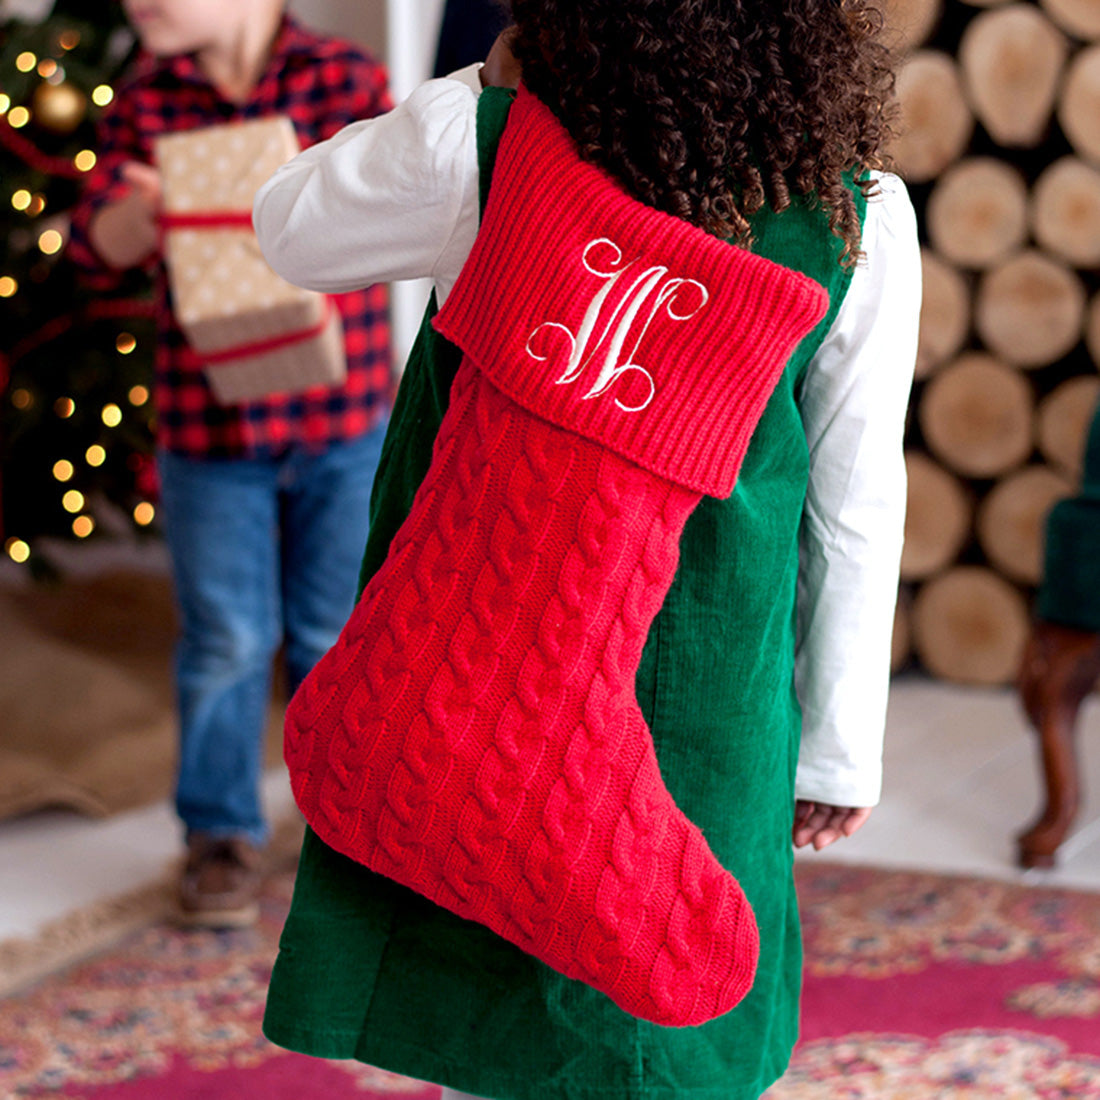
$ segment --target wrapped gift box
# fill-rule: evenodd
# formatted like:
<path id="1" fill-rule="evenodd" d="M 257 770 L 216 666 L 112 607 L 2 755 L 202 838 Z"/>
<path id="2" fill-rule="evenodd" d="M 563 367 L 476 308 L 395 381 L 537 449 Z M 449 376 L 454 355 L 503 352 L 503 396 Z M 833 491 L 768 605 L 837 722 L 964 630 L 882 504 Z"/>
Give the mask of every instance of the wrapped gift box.
<path id="1" fill-rule="evenodd" d="M 246 402 L 277 393 L 340 384 L 346 375 L 342 322 L 327 297 L 293 286 L 276 275 L 264 260 L 250 223 L 255 191 L 299 149 L 290 119 L 273 117 L 162 136 L 155 141 L 155 159 L 162 176 L 164 248 L 177 323 L 202 362 L 215 397 L 222 403 Z"/>

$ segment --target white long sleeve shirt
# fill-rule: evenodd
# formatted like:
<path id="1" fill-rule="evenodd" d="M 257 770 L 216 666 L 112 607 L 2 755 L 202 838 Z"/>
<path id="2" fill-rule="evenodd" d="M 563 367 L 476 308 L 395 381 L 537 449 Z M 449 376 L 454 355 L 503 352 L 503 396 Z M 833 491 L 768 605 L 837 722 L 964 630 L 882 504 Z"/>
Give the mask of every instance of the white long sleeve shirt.
<path id="1" fill-rule="evenodd" d="M 880 195 L 869 201 L 862 242 L 864 253 L 834 323 L 806 372 L 801 407 L 810 456 L 810 479 L 801 533 L 796 684 L 803 713 L 803 734 L 796 786 L 797 797 L 840 806 L 872 806 L 878 801 L 892 631 L 906 498 L 902 435 L 915 358 L 920 300 L 920 260 L 914 211 L 901 181 L 887 174 L 880 179 Z M 441 305 L 451 291 L 476 237 L 479 221 L 479 175 L 476 138 L 477 65 L 448 77 L 424 83 L 390 114 L 353 124 L 328 141 L 311 147 L 281 169 L 257 194 L 253 223 L 270 266 L 290 282 L 321 292 L 342 292 L 385 281 L 430 277 Z"/>

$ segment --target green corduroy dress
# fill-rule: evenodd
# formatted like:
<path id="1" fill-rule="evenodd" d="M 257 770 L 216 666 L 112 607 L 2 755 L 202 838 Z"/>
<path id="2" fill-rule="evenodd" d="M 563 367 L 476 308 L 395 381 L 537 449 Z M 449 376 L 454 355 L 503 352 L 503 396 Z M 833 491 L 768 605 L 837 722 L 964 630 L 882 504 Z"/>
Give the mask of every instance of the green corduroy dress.
<path id="1" fill-rule="evenodd" d="M 836 315 L 851 278 L 822 211 L 800 201 L 779 216 L 763 211 L 755 220 L 756 252 L 814 277 L 830 291 L 830 312 L 797 349 L 754 434 L 733 496 L 725 501 L 705 498 L 687 522 L 677 575 L 651 631 L 637 679 L 637 696 L 652 731 L 663 777 L 677 804 L 702 830 L 716 855 L 740 882 L 753 906 L 761 932 L 761 956 L 754 988 L 732 1012 L 699 1028 L 671 1029 L 635 1019 L 583 983 L 565 978 L 476 923 L 467 922 L 327 848 L 307 829 L 294 895 L 273 975 L 264 1023 L 265 1034 L 280 1046 L 322 1057 L 349 1058 L 498 1100 L 674 1100 L 754 1100 L 783 1072 L 797 1036 L 802 957 L 792 870 L 791 834 L 800 719 L 793 681 L 798 530 L 808 476 L 808 452 L 797 403 L 801 375 Z M 378 569 L 427 469 L 460 354 L 433 331 L 426 318 L 403 377 L 376 480 L 363 579 Z M 483 204 L 512 95 L 500 89 L 485 89 L 478 106 L 478 138 Z"/>

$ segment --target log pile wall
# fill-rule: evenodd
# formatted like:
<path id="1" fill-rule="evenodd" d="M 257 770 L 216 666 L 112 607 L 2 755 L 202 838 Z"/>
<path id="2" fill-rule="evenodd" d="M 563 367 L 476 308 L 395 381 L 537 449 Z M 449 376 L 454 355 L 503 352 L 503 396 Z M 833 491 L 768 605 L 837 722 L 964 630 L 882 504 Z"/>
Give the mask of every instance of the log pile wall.
<path id="1" fill-rule="evenodd" d="M 1100 388 L 1100 0 L 982 0 L 885 0 L 887 27 L 898 54 L 899 135 L 890 152 L 913 197 L 921 227 L 925 286 L 917 369 L 906 442 L 910 489 L 893 664 L 896 670 L 915 663 L 937 677 L 963 683 L 1002 684 L 1014 677 L 1041 568 L 1044 521 L 1053 501 L 1072 492 L 1079 478 L 1086 432 Z"/>

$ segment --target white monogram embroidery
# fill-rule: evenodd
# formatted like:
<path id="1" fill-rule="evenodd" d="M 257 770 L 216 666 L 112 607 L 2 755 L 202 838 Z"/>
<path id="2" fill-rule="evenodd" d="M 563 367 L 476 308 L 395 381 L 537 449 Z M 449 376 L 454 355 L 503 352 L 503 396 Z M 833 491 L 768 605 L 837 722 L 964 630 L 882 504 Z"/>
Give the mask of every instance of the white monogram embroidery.
<path id="1" fill-rule="evenodd" d="M 586 244 L 582 257 L 584 268 L 606 282 L 592 297 L 576 335 L 560 322 L 544 322 L 531 333 L 526 344 L 526 352 L 537 361 L 548 361 L 552 349 L 545 348 L 549 337 L 539 335 L 546 330 L 560 331 L 566 337 L 569 347 L 568 364 L 555 384 L 575 383 L 605 348 L 594 382 L 582 399 L 601 397 L 620 377 L 630 372 L 639 372 L 648 383 L 649 394 L 641 404 L 627 405 L 615 398 L 615 404 L 625 412 L 636 412 L 645 409 L 655 397 L 656 386 L 650 373 L 634 361 L 641 343 L 658 313 L 662 308 L 673 321 L 690 319 L 705 306 L 709 298 L 708 289 L 696 280 L 669 276 L 669 268 L 656 264 L 636 273 L 632 282 L 616 301 L 608 303 L 617 285 L 638 264 L 638 260 L 623 262 L 623 252 L 611 239 L 599 238 Z M 590 254 L 602 246 L 610 250 L 611 256 L 600 265 L 598 255 L 590 260 Z M 633 335 L 633 344 L 624 357 L 624 348 Z M 696 299 L 695 307 L 683 312 Z"/>

